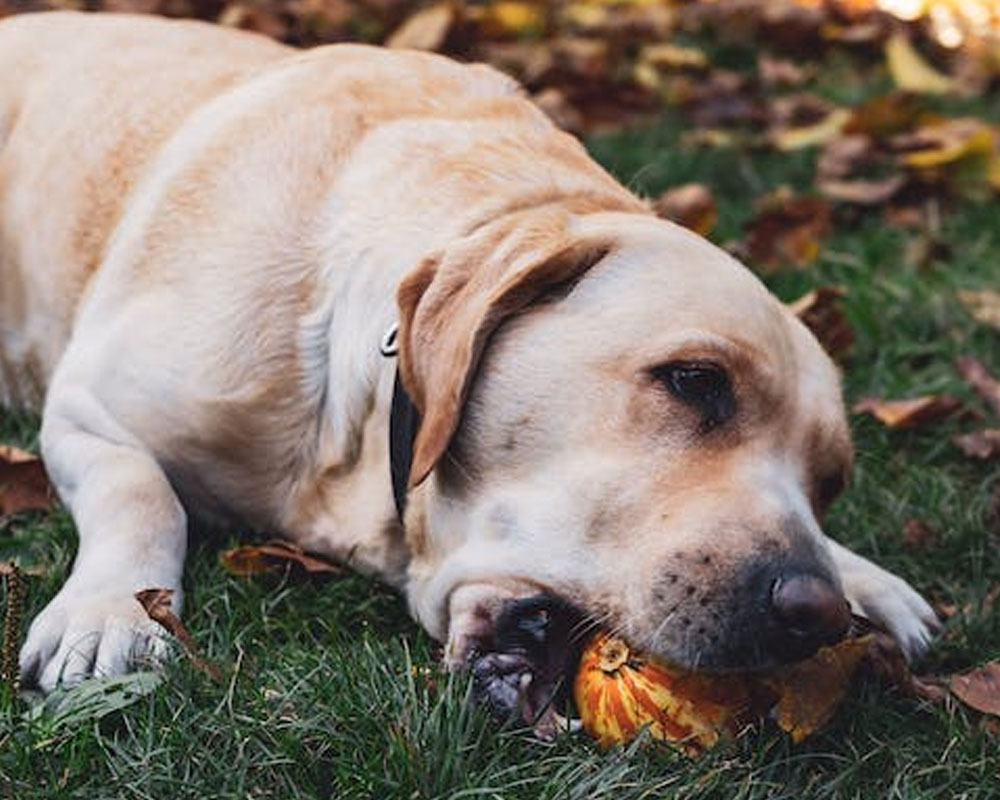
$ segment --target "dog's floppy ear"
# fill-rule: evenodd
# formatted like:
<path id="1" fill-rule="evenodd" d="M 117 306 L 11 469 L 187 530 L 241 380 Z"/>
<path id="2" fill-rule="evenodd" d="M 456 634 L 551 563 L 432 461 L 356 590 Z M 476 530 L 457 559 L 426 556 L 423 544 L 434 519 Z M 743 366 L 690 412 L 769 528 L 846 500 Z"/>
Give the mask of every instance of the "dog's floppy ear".
<path id="1" fill-rule="evenodd" d="M 562 209 L 536 209 L 506 215 L 448 246 L 445 250 L 428 257 L 402 280 L 397 295 L 399 310 L 400 371 L 402 382 L 422 417 L 414 446 L 409 482 L 410 489 L 423 481 L 443 454 L 458 425 L 464 402 L 487 341 L 499 324 L 557 286 L 578 277 L 610 250 L 608 242 L 571 236 L 571 216 Z"/>

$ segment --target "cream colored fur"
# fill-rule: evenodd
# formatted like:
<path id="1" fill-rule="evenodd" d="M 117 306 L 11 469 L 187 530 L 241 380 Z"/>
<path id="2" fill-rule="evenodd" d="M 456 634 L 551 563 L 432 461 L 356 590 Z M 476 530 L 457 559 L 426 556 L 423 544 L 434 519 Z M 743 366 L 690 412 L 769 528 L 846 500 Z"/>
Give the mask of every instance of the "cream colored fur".
<path id="1" fill-rule="evenodd" d="M 887 625 L 912 654 L 925 647 L 934 614 L 907 584 L 823 538 L 809 497 L 816 479 L 850 461 L 836 372 L 811 336 L 742 267 L 698 237 L 655 218 L 497 72 L 428 55 L 338 45 L 300 53 L 258 37 L 191 22 L 53 12 L 0 22 L 0 401 L 43 410 L 42 450 L 52 478 L 79 529 L 80 552 L 66 585 L 32 624 L 21 665 L 46 688 L 96 673 L 117 673 L 163 648 L 132 594 L 147 586 L 173 588 L 178 612 L 189 516 L 237 520 L 381 576 L 405 592 L 415 616 L 459 664 L 504 598 L 554 590 L 667 656 L 697 664 L 700 644 L 671 626 L 684 598 L 667 608 L 651 594 L 664 571 L 683 570 L 688 583 L 712 588 L 765 544 L 783 548 L 792 539 L 838 571 L 855 606 Z M 722 360 L 735 373 L 746 413 L 737 447 L 699 446 L 677 410 L 645 378 L 647 367 L 685 354 Z M 394 518 L 387 454 L 387 415 L 395 363 L 380 356 L 378 342 L 397 318 L 401 325 L 403 375 L 423 414 L 405 532 Z M 565 299 L 549 299 L 565 283 L 576 283 Z"/>

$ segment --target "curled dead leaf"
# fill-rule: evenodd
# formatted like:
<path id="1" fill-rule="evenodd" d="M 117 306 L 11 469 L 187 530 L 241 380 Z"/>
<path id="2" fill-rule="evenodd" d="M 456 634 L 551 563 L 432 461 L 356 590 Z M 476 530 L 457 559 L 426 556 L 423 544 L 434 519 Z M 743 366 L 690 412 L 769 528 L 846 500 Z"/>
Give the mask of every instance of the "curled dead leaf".
<path id="1" fill-rule="evenodd" d="M 308 554 L 293 544 L 282 541 L 275 541 L 260 545 L 249 545 L 233 548 L 220 554 L 220 559 L 224 568 L 231 574 L 242 577 L 248 577 L 297 567 L 310 574 L 339 574 L 344 571 L 340 566 L 322 558 Z"/>
<path id="2" fill-rule="evenodd" d="M 789 308 L 810 330 L 831 357 L 839 361 L 844 359 L 853 345 L 854 333 L 843 311 L 843 298 L 846 292 L 842 287 L 832 286 L 823 286 L 811 291 L 789 304 Z"/>
<path id="3" fill-rule="evenodd" d="M 16 447 L 0 445 L 0 517 L 31 510 L 49 510 L 55 505 L 56 497 L 41 460 L 35 456 Z"/>
<path id="4" fill-rule="evenodd" d="M 966 456 L 983 460 L 995 457 L 1000 453 L 1000 429 L 993 428 L 957 435 L 952 439 L 956 445 Z"/>
<path id="5" fill-rule="evenodd" d="M 785 265 L 803 267 L 815 260 L 820 252 L 820 240 L 832 230 L 830 205 L 823 198 L 795 195 L 788 191 L 779 190 L 775 194 L 765 197 L 757 204 L 758 212 L 745 226 L 746 235 L 745 242 L 750 257 L 756 266 L 765 269 L 772 269 Z"/>
<path id="6" fill-rule="evenodd" d="M 1000 417 L 1000 383 L 986 368 L 979 360 L 972 357 L 961 357 L 956 360 L 956 369 L 963 380 L 985 400 L 996 415 Z"/>
<path id="7" fill-rule="evenodd" d="M 704 236 L 713 229 L 717 221 L 717 207 L 712 193 L 705 185 L 697 183 L 690 183 L 668 189 L 654 201 L 653 207 L 658 216 L 675 222 Z"/>
<path id="8" fill-rule="evenodd" d="M 939 421 L 951 415 L 962 406 L 956 398 L 945 395 L 929 395 L 909 399 L 889 400 L 871 397 L 860 399 L 852 408 L 852 413 L 869 413 L 888 428 L 894 429 L 919 427 Z"/>
<path id="9" fill-rule="evenodd" d="M 173 611 L 171 600 L 174 593 L 173 589 L 157 588 L 149 588 L 135 593 L 134 597 L 143 607 L 150 619 L 156 622 L 178 641 L 196 668 L 206 673 L 216 680 L 221 680 L 222 674 L 218 666 L 206 661 L 200 654 L 199 649 L 193 638 Z"/>
<path id="10" fill-rule="evenodd" d="M 839 202 L 865 206 L 883 205 L 893 198 L 903 187 L 906 183 L 906 178 L 901 175 L 893 175 L 877 180 L 856 179 L 852 180 L 818 180 L 816 184 L 817 188 L 825 197 Z"/>
<path id="11" fill-rule="evenodd" d="M 967 706 L 983 713 L 1000 716 L 1000 662 L 993 661 L 969 672 L 951 677 L 948 683 L 948 687 L 952 694 Z"/>
<path id="12" fill-rule="evenodd" d="M 794 743 L 799 743 L 828 723 L 846 696 L 859 665 L 867 656 L 874 637 L 869 635 L 848 639 L 834 646 L 822 648 L 811 658 L 784 668 L 763 680 L 779 697 L 773 712 L 775 721 L 791 738 Z"/>

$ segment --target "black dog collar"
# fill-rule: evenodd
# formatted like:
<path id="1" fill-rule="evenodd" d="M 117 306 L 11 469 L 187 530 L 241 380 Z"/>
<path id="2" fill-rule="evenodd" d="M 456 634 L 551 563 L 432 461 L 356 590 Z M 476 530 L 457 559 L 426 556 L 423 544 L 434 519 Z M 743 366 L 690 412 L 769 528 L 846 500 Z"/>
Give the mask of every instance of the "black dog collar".
<path id="1" fill-rule="evenodd" d="M 406 506 L 409 477 L 412 465 L 414 443 L 421 421 L 419 412 L 403 386 L 397 365 L 390 411 L 389 440 L 390 470 L 393 496 L 399 522 L 403 524 Z M 381 354 L 389 359 L 398 355 L 398 324 L 394 324 L 385 335 L 380 347 Z"/>
<path id="2" fill-rule="evenodd" d="M 394 384 L 390 415 L 389 438 L 390 469 L 394 501 L 399 521 L 403 524 L 407 498 L 407 490 L 412 463 L 414 442 L 420 423 L 420 416 L 419 412 L 404 388 L 397 368 Z"/>

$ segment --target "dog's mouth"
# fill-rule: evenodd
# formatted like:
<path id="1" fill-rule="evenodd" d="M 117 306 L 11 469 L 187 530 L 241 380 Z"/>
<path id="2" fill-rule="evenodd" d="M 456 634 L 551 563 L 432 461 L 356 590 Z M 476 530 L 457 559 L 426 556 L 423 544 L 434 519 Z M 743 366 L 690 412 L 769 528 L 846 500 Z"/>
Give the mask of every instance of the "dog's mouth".
<path id="1" fill-rule="evenodd" d="M 583 649 L 600 625 L 594 618 L 566 600 L 547 592 L 510 601 L 500 611 L 493 628 L 492 640 L 481 643 L 480 649 L 470 654 L 469 663 L 473 673 L 473 701 L 500 721 L 531 726 L 540 738 L 552 740 L 558 732 L 572 727 L 570 720 L 573 714 L 573 686 Z M 745 663 L 738 669 L 742 672 L 765 670 L 769 664 L 755 660 L 751 668 Z M 806 652 L 790 652 L 784 661 L 797 661 L 812 654 L 816 647 Z M 707 668 L 707 672 L 719 673 L 736 671 L 734 667 L 730 669 Z"/>
<path id="2" fill-rule="evenodd" d="M 594 625 L 585 614 L 571 604 L 553 595 L 540 594 L 508 603 L 497 618 L 492 641 L 484 652 L 474 653 L 470 660 L 473 676 L 473 700 L 499 720 L 531 725 L 540 738 L 551 739 L 560 728 L 565 726 L 571 704 L 572 684 L 583 646 Z"/>

